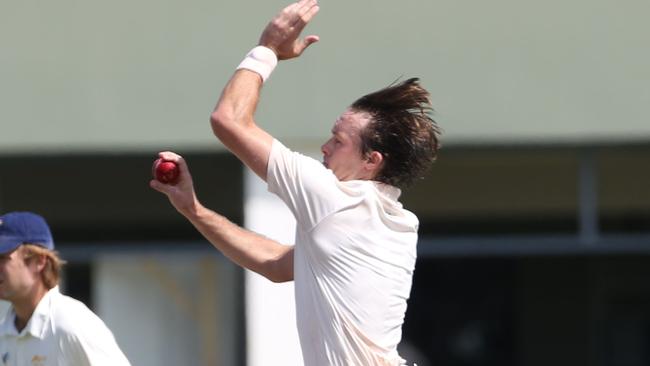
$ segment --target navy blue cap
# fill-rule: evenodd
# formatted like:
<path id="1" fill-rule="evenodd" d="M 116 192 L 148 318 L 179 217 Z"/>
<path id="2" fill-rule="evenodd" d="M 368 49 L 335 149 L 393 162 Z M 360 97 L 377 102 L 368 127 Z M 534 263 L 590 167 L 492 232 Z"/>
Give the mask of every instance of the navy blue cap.
<path id="1" fill-rule="evenodd" d="M 50 250 L 54 250 L 54 244 L 50 229 L 44 218 L 36 214 L 29 212 L 10 212 L 0 217 L 0 254 L 8 253 L 14 250 L 22 244 L 33 244 L 38 245 Z"/>

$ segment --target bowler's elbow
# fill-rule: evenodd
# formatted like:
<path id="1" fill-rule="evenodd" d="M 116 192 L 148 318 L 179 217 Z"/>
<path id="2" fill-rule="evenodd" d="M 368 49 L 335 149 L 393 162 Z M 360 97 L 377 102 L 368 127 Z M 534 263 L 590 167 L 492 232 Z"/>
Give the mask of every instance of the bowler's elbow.
<path id="1" fill-rule="evenodd" d="M 294 280 L 293 255 L 294 254 L 293 247 L 284 247 L 288 250 L 280 256 L 275 258 L 267 263 L 267 269 L 265 277 L 271 281 L 275 283 L 280 283 L 292 281 Z"/>
<path id="2" fill-rule="evenodd" d="M 221 139 L 226 131 L 227 133 L 228 126 L 232 124 L 233 119 L 232 115 L 228 113 L 221 109 L 217 109 L 211 113 L 210 118 L 210 122 L 212 130 L 215 136 Z"/>
<path id="3" fill-rule="evenodd" d="M 270 274 L 266 276 L 271 282 L 276 283 L 283 283 L 293 281 L 293 273 L 287 274 L 289 273 L 273 273 L 275 274 Z"/>

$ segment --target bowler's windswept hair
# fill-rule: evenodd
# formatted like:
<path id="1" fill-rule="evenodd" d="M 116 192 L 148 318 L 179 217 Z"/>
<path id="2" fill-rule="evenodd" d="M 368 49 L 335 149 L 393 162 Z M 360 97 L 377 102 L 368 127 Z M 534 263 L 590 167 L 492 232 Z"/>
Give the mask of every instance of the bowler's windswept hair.
<path id="1" fill-rule="evenodd" d="M 383 155 L 384 163 L 375 180 L 401 188 L 405 188 L 423 176 L 436 158 L 438 154 L 440 129 L 431 116 L 432 110 L 429 92 L 421 86 L 418 78 L 411 78 L 364 96 L 360 98 L 351 105 L 351 109 L 360 112 L 366 112 L 371 116 L 370 120 L 361 133 L 361 150 L 362 156 L 366 156 L 373 151 L 377 151 Z"/>

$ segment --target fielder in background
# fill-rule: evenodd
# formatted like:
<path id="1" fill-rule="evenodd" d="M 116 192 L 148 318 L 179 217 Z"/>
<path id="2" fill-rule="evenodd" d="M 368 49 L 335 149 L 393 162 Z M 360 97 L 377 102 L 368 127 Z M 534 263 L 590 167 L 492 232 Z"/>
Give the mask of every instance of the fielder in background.
<path id="1" fill-rule="evenodd" d="M 398 200 L 402 188 L 422 176 L 437 156 L 439 129 L 430 116 L 431 108 L 428 92 L 413 78 L 364 96 L 353 103 L 334 123 L 331 136 L 322 147 L 323 161 L 318 161 L 290 150 L 255 123 L 254 115 L 262 87 L 278 61 L 298 57 L 310 45 L 319 40 L 317 36 L 299 37 L 302 31 L 319 9 L 316 0 L 301 0 L 283 9 L 265 28 L 257 46 L 248 54 L 224 89 L 211 118 L 212 130 L 226 147 L 268 184 L 268 189 L 282 199 L 297 219 L 295 246 L 282 244 L 241 228 L 220 215 L 202 206 L 196 196 L 187 164 L 180 155 L 170 152 L 160 152 L 160 157 L 178 164 L 181 173 L 177 183 L 168 185 L 153 179 L 149 185 L 167 195 L 174 207 L 192 223 L 215 247 L 235 262 L 276 282 L 295 280 L 297 323 L 304 361 L 306 366 L 359 365 L 402 365 L 406 362 L 397 354 L 416 260 L 418 220 L 415 215 L 404 209 Z"/>
<path id="2" fill-rule="evenodd" d="M 48 224 L 41 216 L 28 212 L 11 212 L 0 217 L 0 299 L 8 301 L 12 304 L 6 314 L 0 314 L 0 365 L 7 366 L 37 365 L 80 366 L 89 365 L 122 366 L 131 365 L 118 346 L 111 332 L 101 320 L 81 302 L 60 293 L 58 287 L 59 277 L 62 261 L 54 250 L 54 244 Z"/>

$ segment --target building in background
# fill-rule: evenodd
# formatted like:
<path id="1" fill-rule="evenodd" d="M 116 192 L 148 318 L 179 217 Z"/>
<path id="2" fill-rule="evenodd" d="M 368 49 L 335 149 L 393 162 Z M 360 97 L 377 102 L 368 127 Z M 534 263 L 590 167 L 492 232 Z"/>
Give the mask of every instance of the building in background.
<path id="1" fill-rule="evenodd" d="M 421 365 L 469 365 L 647 365 L 650 361 L 650 221 L 650 126 L 647 108 L 650 103 L 650 49 L 641 46 L 650 30 L 645 18 L 650 4 L 627 1 L 600 5 L 582 0 L 528 4 L 504 0 L 490 3 L 429 2 L 419 1 L 325 4 L 310 30 L 323 39 L 300 59 L 281 64 L 264 88 L 258 122 L 290 146 L 316 156 L 336 117 L 353 99 L 402 77 L 419 76 L 431 93 L 444 134 L 442 156 L 427 178 L 403 194 L 403 202 L 421 218 L 418 266 L 404 329 L 403 353 Z M 254 45 L 264 24 L 284 3 L 264 2 L 253 15 L 244 3 L 123 1 L 104 3 L 63 1 L 52 3 L 19 2 L 3 6 L 0 25 L 0 126 L 0 211 L 31 210 L 46 216 L 67 265 L 63 291 L 86 302 L 107 322 L 133 365 L 242 365 L 297 364 L 300 356 L 292 314 L 291 284 L 276 285 L 235 267 L 210 247 L 160 194 L 147 187 L 156 152 L 170 148 L 184 155 L 192 168 L 198 193 L 207 205 L 239 223 L 290 244 L 293 221 L 262 185 L 214 140 L 207 119 L 221 89 L 244 54 Z"/>

